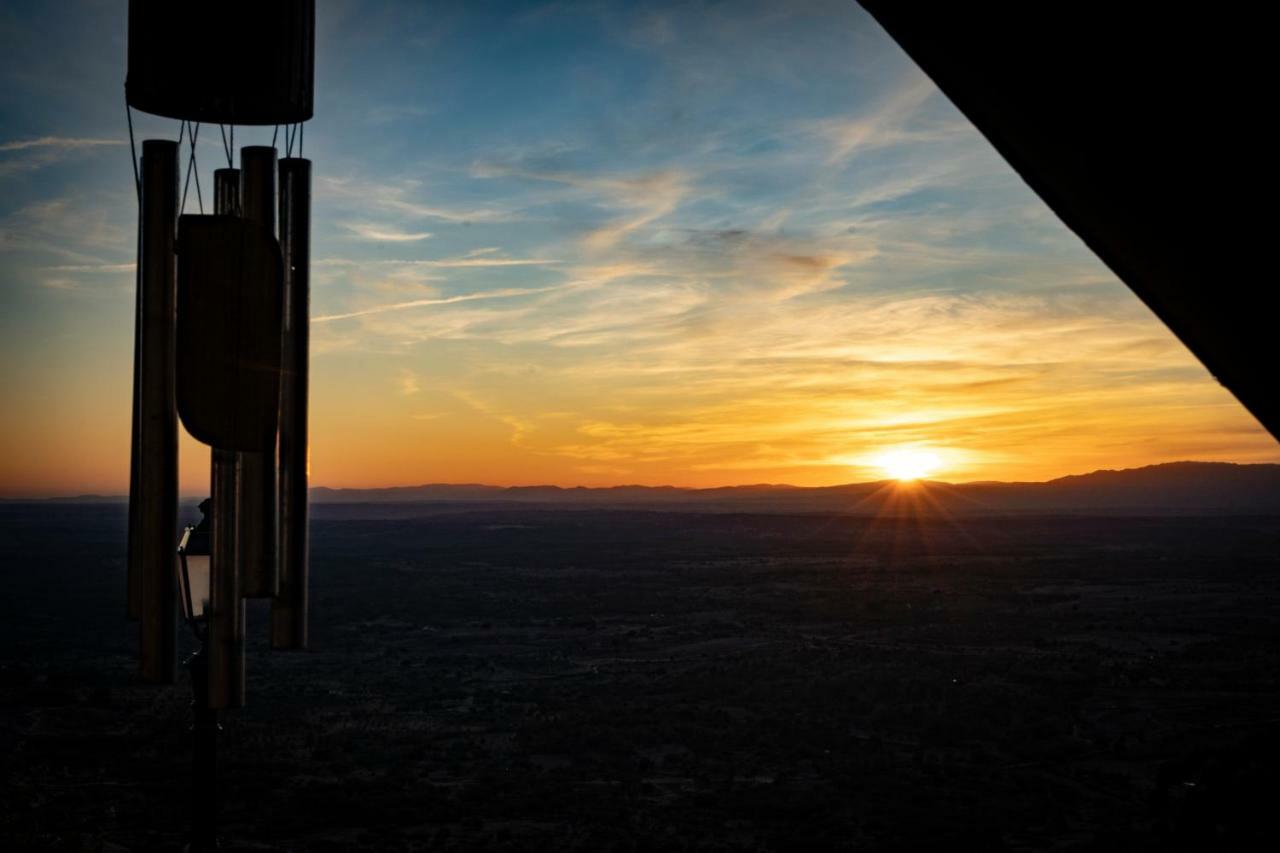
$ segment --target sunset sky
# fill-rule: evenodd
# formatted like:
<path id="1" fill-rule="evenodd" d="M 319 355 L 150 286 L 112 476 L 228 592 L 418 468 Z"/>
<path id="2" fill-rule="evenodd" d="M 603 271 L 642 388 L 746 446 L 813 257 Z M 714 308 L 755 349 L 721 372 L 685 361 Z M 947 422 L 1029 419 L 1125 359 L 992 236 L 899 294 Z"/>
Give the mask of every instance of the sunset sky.
<path id="1" fill-rule="evenodd" d="M 351 487 L 441 482 L 716 485 L 767 482 L 821 485 L 882 478 L 885 456 L 916 448 L 933 456 L 937 480 L 1028 479 L 1174 460 L 1280 461 L 1280 448 L 1151 313 L 1069 232 L 875 23 L 853 3 L 365 3 L 318 0 L 316 117 L 305 129 L 305 155 L 314 160 L 312 484 Z M 6 3 L 0 21 L 0 497 L 125 492 L 128 479 L 136 206 L 123 101 L 126 2 Z M 207 451 L 183 438 L 182 492 L 207 493 Z M 226 165 L 217 127 L 201 128 L 198 162 L 206 206 L 214 167 Z M 138 138 L 178 136 L 177 122 L 134 114 Z M 267 144 L 272 128 L 237 128 L 236 144 Z M 193 185 L 185 209 L 199 209 Z"/>

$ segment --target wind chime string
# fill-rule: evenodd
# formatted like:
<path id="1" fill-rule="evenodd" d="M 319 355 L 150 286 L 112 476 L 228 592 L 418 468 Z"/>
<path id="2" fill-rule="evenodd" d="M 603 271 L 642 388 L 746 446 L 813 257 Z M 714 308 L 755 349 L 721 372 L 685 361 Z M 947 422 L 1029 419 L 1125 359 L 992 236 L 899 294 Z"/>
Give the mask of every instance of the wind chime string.
<path id="1" fill-rule="evenodd" d="M 186 134 L 188 123 L 185 119 L 180 122 L 180 131 L 177 140 L 177 154 L 179 161 L 179 173 L 180 171 L 180 160 L 182 155 L 184 138 Z M 187 183 L 184 187 L 180 200 L 178 215 L 181 216 L 185 208 L 186 192 L 186 188 L 189 184 L 190 176 L 190 163 L 187 172 Z"/>
<path id="2" fill-rule="evenodd" d="M 196 161 L 195 145 L 199 130 L 199 124 L 195 123 L 188 136 L 190 151 L 187 170 L 180 205 L 179 216 L 185 211 L 185 204 L 189 190 L 193 171 L 195 171 Z M 200 196 L 198 171 L 196 177 L 198 198 Z M 203 214 L 202 197 L 200 200 L 200 209 Z M 182 134 L 180 131 L 179 145 L 181 145 Z M 188 123 L 184 121 L 184 129 Z"/>
<path id="3" fill-rule="evenodd" d="M 220 123 L 219 126 L 224 150 L 227 160 L 228 168 L 234 168 L 233 155 L 233 150 L 232 145 L 228 143 L 227 134 L 225 125 Z M 232 140 L 234 137 L 234 125 L 232 128 Z"/>
<path id="4" fill-rule="evenodd" d="M 191 159 L 189 158 L 187 171 L 180 202 L 178 214 L 181 216 L 185 209 L 185 204 L 190 181 L 192 165 Z M 183 120 L 181 124 L 178 140 L 178 154 L 180 159 L 182 152 L 182 145 L 184 136 L 187 126 L 187 121 Z"/>
<path id="5" fill-rule="evenodd" d="M 126 94 L 126 116 L 129 135 L 131 158 L 131 164 L 134 176 L 136 193 L 139 205 L 141 201 L 141 185 L 137 157 L 134 131 L 131 116 L 131 108 L 128 103 Z"/>
<path id="6" fill-rule="evenodd" d="M 301 123 L 295 123 L 291 126 L 286 124 L 286 157 L 292 157 L 295 143 L 299 146 L 299 156 L 301 156 L 301 151 L 302 129 L 305 126 Z"/>
<path id="7" fill-rule="evenodd" d="M 195 178 L 199 208 L 201 213 L 204 214 L 202 195 L 198 170 L 196 166 L 197 157 L 196 152 L 196 144 L 201 123 L 197 122 L 189 134 L 190 154 L 179 214 L 185 210 L 185 204 L 193 172 L 195 173 Z"/>

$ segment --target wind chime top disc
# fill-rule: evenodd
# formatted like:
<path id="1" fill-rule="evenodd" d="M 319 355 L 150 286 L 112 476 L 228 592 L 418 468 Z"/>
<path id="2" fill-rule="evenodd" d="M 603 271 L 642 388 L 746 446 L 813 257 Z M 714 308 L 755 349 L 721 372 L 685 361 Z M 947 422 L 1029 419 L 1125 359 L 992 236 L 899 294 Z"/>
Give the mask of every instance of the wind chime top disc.
<path id="1" fill-rule="evenodd" d="M 313 112 L 314 48 L 314 0 L 129 0 L 127 99 L 129 106 L 156 115 L 201 122 L 249 125 L 285 124 L 309 120 Z"/>

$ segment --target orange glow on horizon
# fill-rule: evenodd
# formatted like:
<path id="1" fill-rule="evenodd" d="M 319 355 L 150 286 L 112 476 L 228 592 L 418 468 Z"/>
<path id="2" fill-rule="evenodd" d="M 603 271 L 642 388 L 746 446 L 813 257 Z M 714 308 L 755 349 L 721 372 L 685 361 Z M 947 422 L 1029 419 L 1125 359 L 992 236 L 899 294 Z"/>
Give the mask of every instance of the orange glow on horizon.
<path id="1" fill-rule="evenodd" d="M 775 405 L 762 400 L 737 402 L 682 418 L 671 408 L 652 416 L 607 408 L 623 401 L 602 391 L 598 410 L 561 408 L 549 393 L 546 409 L 518 397 L 505 406 L 498 395 L 470 398 L 470 403 L 437 391 L 435 412 L 427 410 L 426 391 L 409 399 L 384 392 L 380 401 L 377 386 L 330 383 L 317 385 L 312 413 L 311 484 L 335 488 L 377 488 L 435 483 L 482 483 L 499 486 L 544 485 L 601 487 L 628 484 L 698 488 L 765 483 L 818 487 L 890 478 L 906 484 L 926 478 L 958 483 L 977 480 L 1034 481 L 1106 468 L 1126 468 L 1187 459 L 1240 462 L 1280 462 L 1274 441 L 1231 400 L 1181 410 L 1182 432 L 1149 439 L 1170 423 L 1158 405 L 1148 412 L 1111 408 L 1107 394 L 1095 394 L 1092 408 L 1034 411 L 948 419 L 937 414 L 937 424 L 914 421 L 851 429 L 844 402 L 821 398 Z M 0 496 L 15 498 L 127 493 L 128 484 L 129 412 L 113 395 L 101 393 L 99 427 L 85 431 L 84 421 L 57 410 L 0 430 L 8 451 L 0 468 Z M 208 494 L 208 449 L 182 434 L 180 492 L 188 498 Z M 1225 397 L 1227 392 L 1206 383 L 1204 397 Z M 1230 421 L 1229 442 L 1215 436 Z M 917 440 L 893 443 L 898 435 Z"/>

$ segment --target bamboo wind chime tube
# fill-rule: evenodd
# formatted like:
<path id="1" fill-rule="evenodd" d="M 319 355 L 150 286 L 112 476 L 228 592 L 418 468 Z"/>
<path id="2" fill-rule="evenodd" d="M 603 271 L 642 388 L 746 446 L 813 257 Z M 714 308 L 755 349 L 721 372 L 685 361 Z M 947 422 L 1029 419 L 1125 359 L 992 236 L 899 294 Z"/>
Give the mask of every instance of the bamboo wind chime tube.
<path id="1" fill-rule="evenodd" d="M 175 243 L 178 206 L 178 143 L 166 140 L 146 140 L 142 145 L 139 256 L 140 307 L 137 327 L 136 412 L 130 499 L 129 565 L 140 624 L 140 673 L 145 682 L 170 683 L 176 679 L 178 431 L 175 383 L 176 317 L 176 268 Z"/>
<path id="2" fill-rule="evenodd" d="M 280 502 L 280 544 L 279 587 L 271 608 L 271 645 L 277 649 L 303 649 L 307 647 L 308 595 L 308 488 L 309 258 L 311 162 L 301 158 L 286 158 L 279 161 L 280 187 L 279 197 L 281 246 L 284 263 L 284 320 L 281 391 L 279 498 Z"/>
<path id="3" fill-rule="evenodd" d="M 243 706 L 245 694 L 245 605 L 241 595 L 236 521 L 239 515 L 238 472 L 238 455 L 235 451 L 212 447 L 211 452 L 211 565 L 209 631 L 208 697 L 210 707 L 219 709 Z M 227 168 L 214 171 L 215 214 L 232 216 L 239 215 L 240 170 Z"/>
<path id="4" fill-rule="evenodd" d="M 273 443 L 272 447 L 262 452 L 240 452 L 239 494 L 240 514 L 238 529 L 241 583 L 241 595 L 247 598 L 269 598 L 276 594 L 278 586 L 278 549 L 277 446 Z M 241 151 L 240 209 L 243 217 L 264 227 L 274 235 L 276 224 L 276 150 L 267 146 L 246 146 Z"/>

